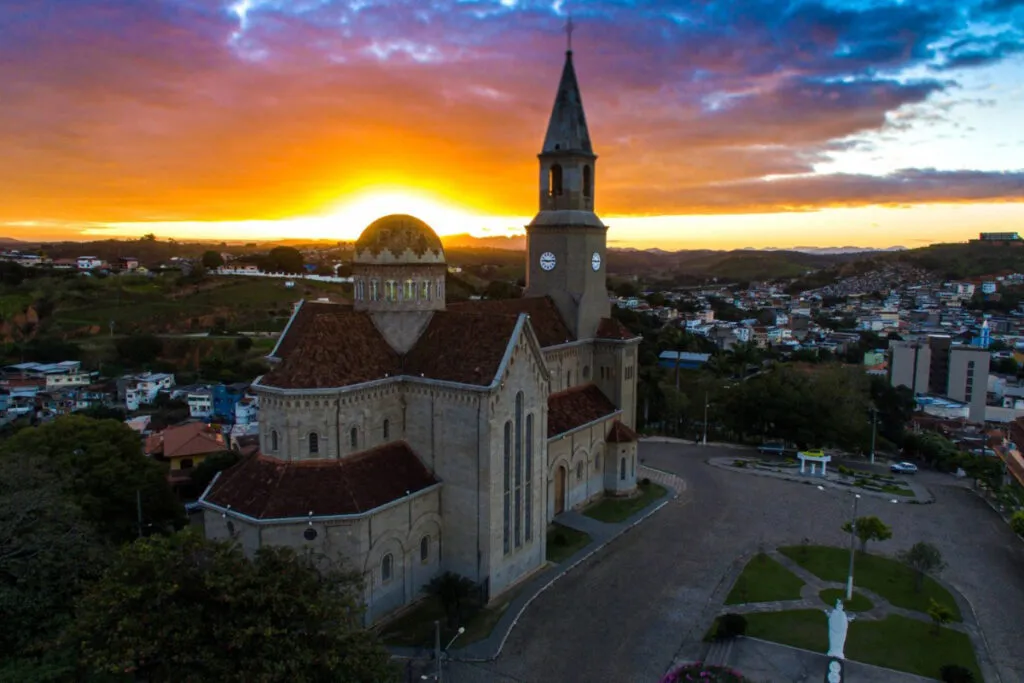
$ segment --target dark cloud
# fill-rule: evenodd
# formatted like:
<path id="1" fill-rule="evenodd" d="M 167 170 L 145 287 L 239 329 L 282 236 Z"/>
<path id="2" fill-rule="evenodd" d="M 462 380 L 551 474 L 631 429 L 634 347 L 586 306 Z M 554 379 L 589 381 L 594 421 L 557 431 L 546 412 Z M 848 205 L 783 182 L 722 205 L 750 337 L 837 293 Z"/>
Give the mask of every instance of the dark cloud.
<path id="1" fill-rule="evenodd" d="M 151 217 L 209 219 L 274 217 L 318 209 L 358 184 L 386 179 L 432 185 L 497 212 L 528 213 L 534 206 L 534 161 L 560 67 L 563 20 L 546 1 L 522 0 L 511 8 L 495 0 L 385 0 L 356 3 L 338 0 L 5 0 L 0 7 L 0 184 L 14 200 L 0 202 L 0 219 L 137 220 Z M 951 4 L 945 0 L 908 3 L 668 0 L 575 2 L 577 64 L 600 161 L 603 209 L 612 212 L 667 212 L 772 205 L 756 178 L 810 173 L 815 165 L 872 134 L 951 115 L 931 102 L 953 86 L 960 69 L 998 62 L 1021 50 L 1017 4 L 1005 0 Z M 873 200 L 879 188 L 855 176 L 810 183 L 798 177 L 800 206 Z M 919 179 L 904 186 L 920 189 L 922 202 L 943 194 Z M 1007 198 L 1004 178 L 985 176 L 971 181 L 973 188 L 990 181 Z M 942 79 L 909 78 L 929 68 L 942 70 Z M 835 194 L 833 183 L 848 183 L 852 195 Z M 821 191 L 817 204 L 805 192 Z"/>

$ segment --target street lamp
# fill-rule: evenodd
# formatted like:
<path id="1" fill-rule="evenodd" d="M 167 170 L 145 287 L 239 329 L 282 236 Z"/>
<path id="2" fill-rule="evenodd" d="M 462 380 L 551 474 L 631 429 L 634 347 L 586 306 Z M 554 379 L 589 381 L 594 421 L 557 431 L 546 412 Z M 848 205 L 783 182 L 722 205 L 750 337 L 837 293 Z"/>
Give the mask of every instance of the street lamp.
<path id="1" fill-rule="evenodd" d="M 853 591 L 854 563 L 855 553 L 856 529 L 856 524 L 859 501 L 861 496 L 857 493 L 853 493 L 852 515 L 850 521 L 850 549 L 849 564 L 846 591 L 846 598 L 847 602 L 852 601 Z M 889 503 L 898 503 L 898 499 L 890 499 Z M 824 486 L 818 485 L 818 490 L 825 491 Z"/>
<path id="2" fill-rule="evenodd" d="M 438 683 L 442 682 L 443 664 L 447 659 L 447 651 L 459 636 L 465 633 L 465 627 L 460 626 L 455 634 L 445 647 L 441 650 L 440 643 L 440 622 L 435 620 L 435 674 L 421 674 L 421 680 L 432 680 Z"/>
<path id="3" fill-rule="evenodd" d="M 709 395 L 707 390 L 705 394 L 704 417 L 703 432 L 702 445 L 706 446 L 707 444 L 708 411 L 709 403 Z"/>

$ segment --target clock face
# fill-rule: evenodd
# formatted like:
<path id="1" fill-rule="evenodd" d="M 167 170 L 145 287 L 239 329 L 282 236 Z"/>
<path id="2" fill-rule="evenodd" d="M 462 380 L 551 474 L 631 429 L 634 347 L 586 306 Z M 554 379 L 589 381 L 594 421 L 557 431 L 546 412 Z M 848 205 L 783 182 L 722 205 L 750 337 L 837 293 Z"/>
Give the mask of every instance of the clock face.
<path id="1" fill-rule="evenodd" d="M 601 256 L 598 252 L 594 252 L 592 256 L 592 260 L 591 262 L 592 268 L 595 272 L 600 270 L 602 260 Z"/>
<path id="2" fill-rule="evenodd" d="M 555 255 L 550 252 L 544 252 L 540 257 L 539 263 L 542 269 L 546 271 L 554 270 L 557 261 Z"/>

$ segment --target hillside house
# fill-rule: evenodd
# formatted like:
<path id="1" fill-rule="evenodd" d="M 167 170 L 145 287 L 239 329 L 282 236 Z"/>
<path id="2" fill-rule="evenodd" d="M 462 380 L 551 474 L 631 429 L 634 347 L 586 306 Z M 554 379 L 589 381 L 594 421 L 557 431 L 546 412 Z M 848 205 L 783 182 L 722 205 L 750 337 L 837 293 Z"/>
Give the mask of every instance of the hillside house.
<path id="1" fill-rule="evenodd" d="M 168 478 L 174 484 L 188 479 L 189 470 L 197 466 L 208 456 L 228 450 L 225 440 L 222 434 L 206 423 L 196 422 L 167 428 L 161 432 L 149 436 L 146 441 L 145 451 L 148 455 L 168 462 L 170 470 Z"/>

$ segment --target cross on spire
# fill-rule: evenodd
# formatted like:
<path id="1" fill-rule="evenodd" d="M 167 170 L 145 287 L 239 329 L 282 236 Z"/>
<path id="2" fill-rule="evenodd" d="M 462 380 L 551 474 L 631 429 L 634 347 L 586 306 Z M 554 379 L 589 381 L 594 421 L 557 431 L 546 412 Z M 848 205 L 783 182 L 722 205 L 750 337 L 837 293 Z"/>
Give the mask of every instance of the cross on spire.
<path id="1" fill-rule="evenodd" d="M 572 35 L 575 29 L 575 26 L 570 13 L 567 20 L 565 29 L 567 37 L 567 51 L 572 52 Z"/>

